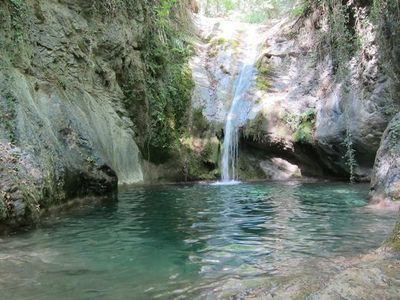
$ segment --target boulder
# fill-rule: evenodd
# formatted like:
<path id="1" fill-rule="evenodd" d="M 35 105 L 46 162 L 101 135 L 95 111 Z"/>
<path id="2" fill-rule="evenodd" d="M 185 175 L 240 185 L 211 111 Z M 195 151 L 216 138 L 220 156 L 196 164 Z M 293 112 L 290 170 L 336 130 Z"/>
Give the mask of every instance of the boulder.
<path id="1" fill-rule="evenodd" d="M 391 206 L 400 207 L 400 113 L 398 113 L 389 124 L 383 135 L 382 139 L 375 161 L 371 184 L 371 189 L 370 196 L 371 204 L 383 206 Z"/>

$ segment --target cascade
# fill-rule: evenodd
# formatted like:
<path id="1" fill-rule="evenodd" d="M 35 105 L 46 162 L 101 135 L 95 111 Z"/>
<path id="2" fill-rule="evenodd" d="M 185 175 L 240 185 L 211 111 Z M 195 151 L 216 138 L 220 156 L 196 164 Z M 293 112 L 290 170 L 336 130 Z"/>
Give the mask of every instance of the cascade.
<path id="1" fill-rule="evenodd" d="M 222 182 L 234 182 L 238 179 L 237 170 L 237 165 L 239 152 L 238 146 L 239 142 L 238 129 L 241 124 L 246 118 L 247 112 L 242 109 L 241 103 L 248 95 L 248 93 L 254 81 L 256 70 L 255 66 L 258 54 L 259 42 L 257 39 L 256 28 L 251 26 L 249 26 L 245 32 L 245 36 L 243 40 L 244 45 L 243 49 L 241 66 L 237 77 L 233 86 L 233 98 L 230 109 L 227 115 L 225 126 L 224 134 L 223 151 L 221 164 Z"/>

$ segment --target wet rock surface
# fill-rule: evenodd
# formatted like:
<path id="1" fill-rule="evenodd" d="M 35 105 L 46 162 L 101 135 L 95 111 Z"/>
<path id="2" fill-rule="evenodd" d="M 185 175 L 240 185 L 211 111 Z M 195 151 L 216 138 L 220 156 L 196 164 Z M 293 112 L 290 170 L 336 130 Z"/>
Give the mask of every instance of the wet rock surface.
<path id="1" fill-rule="evenodd" d="M 315 176 L 323 176 L 346 178 L 352 173 L 357 180 L 364 181 L 369 180 L 375 157 L 384 130 L 395 113 L 399 110 L 398 95 L 398 84 L 383 68 L 384 63 L 377 49 L 377 40 L 373 25 L 363 16 L 364 23 L 360 22 L 355 29 L 362 43 L 360 52 L 356 52 L 346 65 L 348 72 L 347 76 L 339 77 L 335 68 L 333 58 L 329 52 L 318 57 L 317 27 L 323 28 L 326 16 L 322 15 L 318 17 L 312 16 L 299 26 L 298 20 L 293 21 L 287 19 L 271 25 L 265 32 L 265 44 L 258 63 L 258 75 L 255 95 L 258 99 L 246 127 L 256 129 L 243 137 L 258 149 L 264 148 L 266 153 L 274 155 L 279 151 L 281 156 L 300 166 L 304 174 Z M 262 126 L 255 127 L 254 120 L 259 122 L 260 117 L 264 119 Z"/>
<path id="2" fill-rule="evenodd" d="M 302 261 L 297 262 L 297 267 L 284 271 L 282 275 L 277 277 L 252 280 L 245 282 L 239 282 L 231 281 L 226 283 L 221 289 L 222 298 L 227 296 L 231 299 L 397 299 L 400 286 L 400 279 L 399 275 L 400 267 L 399 255 L 389 249 L 381 248 L 370 254 L 352 259 L 336 258 L 332 260 L 325 260 L 321 258 L 314 261 L 308 261 L 306 265 Z M 234 291 L 238 289 L 242 289 L 240 293 Z"/>
<path id="3" fill-rule="evenodd" d="M 354 33 L 360 40 L 359 50 L 355 51 L 341 63 L 345 66 L 345 71 L 338 69 L 338 59 L 328 46 L 321 43 L 320 39 L 327 27 L 329 21 L 326 12 L 317 11 L 309 16 L 298 19 L 286 18 L 271 22 L 267 25 L 246 29 L 256 30 L 260 41 L 264 41 L 257 64 L 258 74 L 254 85 L 245 100 L 247 109 L 240 116 L 243 120 L 241 125 L 242 141 L 248 147 L 264 152 L 264 157 L 279 157 L 299 166 L 304 176 L 310 176 L 369 181 L 382 135 L 388 124 L 400 107 L 398 102 L 399 88 L 398 81 L 388 69 L 379 49 L 377 33 L 383 25 L 374 23 L 365 10 L 353 3 L 357 21 L 354 25 Z M 200 19 L 197 25 L 201 28 L 199 49 L 191 64 L 196 85 L 192 101 L 192 107 L 200 109 L 211 126 L 224 123 L 232 98 L 232 93 L 240 64 L 241 46 L 240 31 L 235 30 L 241 24 L 220 19 Z"/>
<path id="4" fill-rule="evenodd" d="M 140 74 L 141 62 L 139 49 L 144 37 L 143 27 L 144 15 L 142 3 L 138 3 L 132 16 L 116 14 L 114 18 L 102 16 L 101 11 L 107 8 L 90 1 L 35 1 L 27 3 L 5 1 L 0 4 L 0 18 L 3 25 L 0 31 L 0 119 L 1 163 L 0 188 L 1 192 L 0 219 L 10 223 L 28 223 L 36 218 L 43 209 L 70 199 L 96 195 L 112 197 L 117 188 L 117 183 L 130 184 L 143 180 L 138 148 L 134 139 L 135 135 L 133 122 L 123 102 L 124 96 L 120 83 L 127 68 L 137 68 Z M 111 15 L 113 7 L 108 7 Z"/>
<path id="5" fill-rule="evenodd" d="M 384 133 L 380 147 L 377 153 L 371 184 L 371 190 L 370 195 L 372 204 L 379 205 L 385 207 L 400 207 L 400 127 L 400 114 L 398 113 L 391 121 Z"/>

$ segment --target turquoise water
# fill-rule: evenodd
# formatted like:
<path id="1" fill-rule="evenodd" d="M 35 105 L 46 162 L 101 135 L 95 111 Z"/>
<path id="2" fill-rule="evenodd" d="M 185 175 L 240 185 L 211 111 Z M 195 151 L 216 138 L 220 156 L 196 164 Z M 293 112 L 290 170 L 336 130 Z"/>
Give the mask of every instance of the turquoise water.
<path id="1" fill-rule="evenodd" d="M 395 213 L 374 211 L 365 207 L 368 189 L 367 185 L 350 185 L 339 183 L 260 183 L 229 186 L 191 185 L 175 185 L 140 187 L 136 186 L 120 192 L 119 201 L 84 205 L 56 218 L 49 217 L 35 230 L 0 238 L 0 299 L 189 299 L 216 299 L 221 286 L 231 279 L 238 281 L 255 278 L 272 278 L 311 260 L 353 256 L 368 252 L 380 245 L 392 228 L 396 217 Z"/>

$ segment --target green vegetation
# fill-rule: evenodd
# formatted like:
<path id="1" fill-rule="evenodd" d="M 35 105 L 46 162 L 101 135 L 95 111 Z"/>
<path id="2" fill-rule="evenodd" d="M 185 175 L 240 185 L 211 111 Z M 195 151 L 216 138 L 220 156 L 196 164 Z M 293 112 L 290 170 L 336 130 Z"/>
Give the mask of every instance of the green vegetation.
<path id="1" fill-rule="evenodd" d="M 397 153 L 398 148 L 400 147 L 400 142 L 399 144 L 400 138 L 400 122 L 396 122 L 390 129 L 389 135 L 390 139 L 390 150 L 392 153 L 393 154 Z"/>
<path id="2" fill-rule="evenodd" d="M 258 60 L 256 64 L 257 72 L 256 82 L 256 86 L 259 90 L 268 91 L 271 86 L 271 78 L 273 74 L 273 68 L 271 64 L 263 58 L 262 58 Z"/>
<path id="3" fill-rule="evenodd" d="M 370 22 L 374 23 L 377 33 L 377 39 L 380 51 L 380 64 L 388 75 L 396 81 L 395 87 L 400 85 L 400 78 L 398 75 L 400 72 L 400 48 L 396 45 L 400 45 L 400 33 L 398 29 L 400 26 L 400 3 L 396 0 L 384 0 L 354 1 L 322 0 L 302 0 L 292 11 L 293 17 L 307 16 L 313 11 L 319 11 L 319 16 L 328 18 L 326 23 L 327 27 L 321 28 L 317 25 L 315 29 L 316 49 L 317 58 L 323 59 L 328 53 L 331 56 L 335 74 L 335 78 L 339 81 L 345 80 L 350 76 L 349 71 L 348 64 L 351 58 L 361 50 L 362 38 L 357 34 L 356 25 L 358 21 L 362 27 Z M 359 17 L 361 11 L 366 11 L 366 17 Z M 315 24 L 319 23 L 313 20 Z"/>
<path id="4" fill-rule="evenodd" d="M 11 142 L 15 142 L 15 121 L 16 113 L 15 109 L 16 103 L 16 98 L 9 92 L 4 95 L 5 100 L 6 100 L 4 104 L 5 106 L 0 112 L 0 119 L 4 126 L 9 138 Z"/>
<path id="5" fill-rule="evenodd" d="M 315 122 L 316 112 L 315 108 L 309 108 L 301 114 L 286 114 L 283 118 L 292 130 L 293 132 L 293 141 L 301 143 L 311 143 L 313 140 L 313 134 L 315 126 Z"/>
<path id="6" fill-rule="evenodd" d="M 265 179 L 266 175 L 260 166 L 260 161 L 265 160 L 265 153 L 256 150 L 251 148 L 242 147 L 238 160 L 238 175 L 241 180 L 256 180 Z"/>
<path id="7" fill-rule="evenodd" d="M 268 13 L 267 15 L 266 11 L 258 10 L 256 11 L 252 11 L 245 15 L 242 19 L 243 22 L 245 22 L 253 24 L 261 23 L 265 22 L 268 18 Z"/>
<path id="8" fill-rule="evenodd" d="M 308 15 L 311 11 L 311 4 L 309 0 L 302 0 L 298 5 L 293 8 L 292 12 L 291 12 L 294 17 L 299 17 Z"/>
<path id="9" fill-rule="evenodd" d="M 354 17 L 352 9 L 346 3 L 342 4 L 342 2 L 334 0 L 326 0 L 318 1 L 314 0 L 313 5 L 325 12 L 328 17 L 328 22 L 329 30 L 319 31 L 319 43 L 317 46 L 318 54 L 325 55 L 326 51 L 330 51 L 331 56 L 336 77 L 339 81 L 345 79 L 348 75 L 349 70 L 348 65 L 349 62 L 354 53 L 359 50 L 359 45 L 358 38 L 354 29 Z"/>
<path id="10" fill-rule="evenodd" d="M 236 50 L 239 45 L 239 41 L 236 39 L 227 39 L 223 37 L 214 37 L 216 38 L 212 38 L 209 43 L 210 47 L 215 47 L 223 45 L 229 45 Z"/>
<path id="11" fill-rule="evenodd" d="M 393 232 L 389 238 L 387 242 L 395 251 L 400 251 L 400 220 L 399 220 L 396 225 Z"/>
<path id="12" fill-rule="evenodd" d="M 8 212 L 6 205 L 6 204 L 3 200 L 3 199 L 5 195 L 0 195 L 0 221 L 3 220 L 5 220 L 7 217 L 7 210 Z"/>
<path id="13" fill-rule="evenodd" d="M 226 48 L 228 46 L 232 47 L 233 50 L 237 50 L 239 46 L 239 41 L 235 39 L 227 39 L 223 37 L 214 37 L 209 41 L 208 54 L 209 58 L 212 58 L 217 56 L 219 52 L 222 47 Z"/>
<path id="14" fill-rule="evenodd" d="M 28 28 L 27 8 L 25 4 L 25 0 L 7 0 L 5 8 L 9 10 L 10 15 L 10 19 L 4 19 L 3 21 L 0 15 L 0 21 L 2 21 L 4 26 L 11 26 L 12 30 L 12 35 L 10 39 L 6 39 L 0 38 L 0 48 L 5 47 L 8 51 L 12 53 L 11 58 L 12 61 L 18 64 L 23 64 L 24 60 L 23 56 L 28 49 L 22 49 L 26 38 L 27 32 L 26 28 Z"/>
<path id="15" fill-rule="evenodd" d="M 148 133 L 141 139 L 137 140 L 145 158 L 157 163 L 165 160 L 179 148 L 179 138 L 187 128 L 189 118 L 188 109 L 194 84 L 192 78 L 191 70 L 187 62 L 192 49 L 187 41 L 187 34 L 177 26 L 186 21 L 185 17 L 186 9 L 183 5 L 183 1 L 170 0 L 161 2 L 154 1 L 155 5 L 150 5 L 147 14 L 146 38 L 141 52 L 143 63 L 143 70 L 126 70 L 129 74 L 122 81 L 126 98 L 126 103 L 132 114 L 138 131 Z"/>
<path id="16" fill-rule="evenodd" d="M 314 108 L 310 108 L 306 111 L 301 115 L 300 114 L 298 125 L 296 130 L 294 133 L 294 141 L 296 142 L 307 143 L 311 143 L 313 139 L 313 133 L 315 125 L 315 122 L 316 112 Z"/>
<path id="17" fill-rule="evenodd" d="M 346 132 L 346 136 L 344 141 L 343 142 L 343 146 L 345 147 L 346 151 L 344 158 L 346 162 L 346 166 L 348 167 L 349 175 L 349 179 L 351 183 L 355 183 L 355 169 L 357 166 L 357 162 L 355 156 L 356 151 L 355 150 L 353 146 L 352 134 L 351 133 L 349 129 L 347 129 Z"/>
<path id="18" fill-rule="evenodd" d="M 209 138 L 198 138 L 188 137 L 183 143 L 184 147 L 183 149 L 184 165 L 185 180 L 214 180 L 219 177 L 218 163 L 220 159 L 220 144 L 219 140 L 215 137 Z"/>
<path id="19" fill-rule="evenodd" d="M 247 139 L 249 139 L 255 142 L 263 143 L 265 139 L 266 125 L 267 121 L 263 112 L 259 112 L 254 119 L 249 120 L 246 125 L 243 131 L 243 136 Z"/>
<path id="20" fill-rule="evenodd" d="M 192 109 L 192 122 L 193 134 L 196 136 L 200 136 L 207 132 L 209 130 L 210 126 L 210 125 L 206 118 L 204 117 L 203 112 L 203 107 L 198 107 L 200 108 L 196 108 Z"/>
<path id="21" fill-rule="evenodd" d="M 273 18 L 280 16 L 291 10 L 293 5 L 296 2 L 293 0 L 200 0 L 203 4 L 206 16 L 215 16 L 228 14 L 234 11 L 239 13 L 241 16 L 241 21 L 252 23 L 261 23 Z"/>
<path id="22" fill-rule="evenodd" d="M 398 0 L 373 0 L 373 3 L 371 11 L 371 17 L 377 28 L 377 39 L 380 51 L 380 63 L 385 73 L 394 81 L 393 88 L 391 91 L 393 98 L 397 98 L 398 94 L 397 92 L 400 88 L 400 42 L 400 4 Z"/>
<path id="23" fill-rule="evenodd" d="M 206 15 L 212 16 L 212 15 L 220 13 L 225 13 L 234 10 L 236 6 L 236 1 L 232 0 L 206 0 L 205 3 L 205 11 Z"/>

